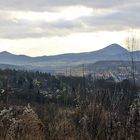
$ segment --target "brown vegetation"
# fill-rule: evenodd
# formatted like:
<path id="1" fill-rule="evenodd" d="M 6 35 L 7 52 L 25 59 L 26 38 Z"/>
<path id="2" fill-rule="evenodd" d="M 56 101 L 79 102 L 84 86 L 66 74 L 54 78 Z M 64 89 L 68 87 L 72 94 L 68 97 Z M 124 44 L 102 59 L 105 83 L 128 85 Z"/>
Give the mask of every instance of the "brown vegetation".
<path id="1" fill-rule="evenodd" d="M 41 121 L 40 121 L 35 113 L 30 107 L 28 104 L 28 107 L 14 106 L 15 107 L 3 108 L 5 109 L 1 110 L 0 117 L 0 140 L 45 140 L 44 130 L 44 126 Z"/>

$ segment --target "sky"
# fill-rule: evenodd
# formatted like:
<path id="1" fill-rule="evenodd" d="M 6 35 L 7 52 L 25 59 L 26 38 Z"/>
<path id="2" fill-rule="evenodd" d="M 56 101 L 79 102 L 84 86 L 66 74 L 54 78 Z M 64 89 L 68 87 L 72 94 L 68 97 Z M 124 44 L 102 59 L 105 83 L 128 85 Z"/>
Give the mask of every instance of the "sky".
<path id="1" fill-rule="evenodd" d="M 124 42 L 130 33 L 134 33 L 137 37 L 140 32 L 140 0 L 0 0 L 0 51 L 8 51 L 15 54 L 23 54 L 31 56 L 53 55 L 65 53 L 70 53 L 87 52 L 97 50 L 107 46 L 113 43 L 117 43 L 123 46 L 125 46 Z"/>

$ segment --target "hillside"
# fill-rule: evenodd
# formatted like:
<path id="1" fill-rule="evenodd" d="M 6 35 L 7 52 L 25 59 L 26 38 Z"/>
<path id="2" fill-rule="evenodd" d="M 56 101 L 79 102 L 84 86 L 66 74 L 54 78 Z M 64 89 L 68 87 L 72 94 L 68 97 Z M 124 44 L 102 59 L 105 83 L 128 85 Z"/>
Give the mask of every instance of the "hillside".
<path id="1" fill-rule="evenodd" d="M 50 73 L 56 72 L 60 72 L 68 67 L 79 66 L 77 65 L 85 64 L 89 64 L 94 63 L 98 61 L 102 61 L 105 60 L 110 61 L 114 60 L 121 61 L 123 60 L 124 61 L 129 59 L 129 54 L 128 50 L 117 44 L 112 44 L 110 45 L 97 51 L 88 52 L 82 53 L 61 54 L 62 55 L 49 56 L 31 57 L 24 55 L 16 55 L 5 51 L 0 53 L 0 63 L 3 64 L 8 64 L 4 66 L 11 67 L 13 66 L 11 65 L 15 65 L 12 67 L 16 67 L 16 69 L 34 70 L 38 70 L 44 72 L 52 72 Z M 140 53 L 139 51 L 135 51 L 137 52 L 134 52 L 134 56 L 135 60 L 140 60 L 140 58 L 138 57 Z"/>

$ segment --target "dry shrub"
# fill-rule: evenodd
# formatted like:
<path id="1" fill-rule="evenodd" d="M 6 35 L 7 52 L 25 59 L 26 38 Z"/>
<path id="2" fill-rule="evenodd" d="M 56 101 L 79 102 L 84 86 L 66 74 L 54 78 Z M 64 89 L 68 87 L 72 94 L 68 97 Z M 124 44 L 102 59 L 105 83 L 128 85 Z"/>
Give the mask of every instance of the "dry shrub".
<path id="1" fill-rule="evenodd" d="M 2 111 L 1 109 L 0 118 L 0 140 L 45 140 L 44 130 L 44 126 L 40 120 L 39 120 L 37 115 L 36 114 L 28 104 L 28 107 L 22 107 L 17 106 L 11 107 L 7 109 L 5 107 Z"/>

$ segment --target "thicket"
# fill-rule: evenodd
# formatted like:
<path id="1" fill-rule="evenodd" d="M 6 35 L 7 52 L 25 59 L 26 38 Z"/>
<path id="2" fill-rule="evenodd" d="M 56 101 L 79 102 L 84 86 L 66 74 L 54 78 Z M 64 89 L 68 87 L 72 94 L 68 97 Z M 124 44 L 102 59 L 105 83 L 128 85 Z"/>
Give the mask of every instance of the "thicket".
<path id="1" fill-rule="evenodd" d="M 117 83 L 112 80 L 108 81 L 103 79 L 93 79 L 92 75 L 80 77 L 66 76 L 51 75 L 46 73 L 21 71 L 9 70 L 0 70 L 0 110 L 3 110 L 4 107 L 17 106 L 26 106 L 28 102 L 44 124 L 44 128 L 45 136 L 47 140 L 139 140 L 140 138 L 140 92 L 139 94 L 140 87 L 135 85 L 130 81 L 126 80 Z"/>

